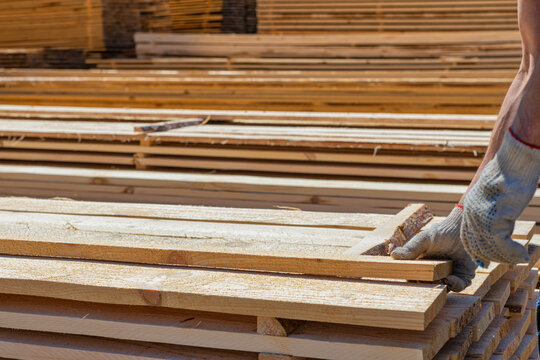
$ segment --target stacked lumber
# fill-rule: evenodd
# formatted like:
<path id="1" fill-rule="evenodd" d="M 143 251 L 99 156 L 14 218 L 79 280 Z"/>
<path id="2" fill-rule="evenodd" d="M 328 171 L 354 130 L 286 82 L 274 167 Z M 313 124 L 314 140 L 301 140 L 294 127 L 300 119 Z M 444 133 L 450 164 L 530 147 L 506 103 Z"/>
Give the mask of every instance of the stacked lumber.
<path id="1" fill-rule="evenodd" d="M 82 120 L 50 119 L 59 112 L 52 111 L 34 115 L 26 111 L 24 119 L 17 119 L 24 107 L 11 113 L 5 106 L 6 119 L 0 119 L 0 160 L 34 164 L 38 162 L 124 166 L 140 169 L 161 168 L 233 171 L 323 176 L 329 179 L 338 177 L 402 179 L 454 181 L 470 181 L 482 159 L 490 138 L 490 130 L 445 129 L 443 123 L 437 129 L 425 129 L 426 123 L 419 129 L 405 129 L 387 124 L 377 128 L 377 120 L 372 121 L 373 127 L 346 128 L 323 126 L 268 126 L 234 123 L 231 117 L 196 126 L 211 114 L 200 117 L 190 116 L 185 111 L 182 119 L 171 120 L 160 123 L 144 122 L 122 121 L 120 112 L 113 122 L 104 113 L 100 121 L 84 119 L 89 114 L 79 111 L 66 116 L 78 116 Z M 166 125 L 191 125 L 174 129 Z M 471 119 L 471 127 L 476 119 Z M 250 112 L 243 117 L 250 117 Z"/>
<path id="2" fill-rule="evenodd" d="M 492 31 L 470 32 L 453 32 L 379 34 L 323 35 L 301 35 L 287 34 L 283 35 L 215 34 L 163 34 L 137 33 L 136 38 L 138 60 L 125 61 L 125 65 L 144 64 L 143 60 L 152 60 L 155 67 L 175 67 L 180 69 L 203 68 L 239 70 L 243 69 L 278 70 L 311 70 L 344 71 L 379 70 L 396 71 L 419 70 L 469 70 L 473 69 L 510 70 L 514 71 L 518 68 L 521 57 L 521 43 L 518 31 Z M 124 62 L 117 60 L 118 65 Z"/>
<path id="3" fill-rule="evenodd" d="M 348 180 L 327 180 L 307 177 L 250 175 L 188 171 L 149 171 L 114 169 L 102 169 L 86 166 L 16 165 L 3 162 L 0 166 L 0 195 L 29 196 L 44 198 L 61 197 L 81 200 L 173 204 L 186 204 L 212 206 L 255 208 L 278 208 L 299 209 L 308 211 L 394 213 L 412 201 L 422 201 L 428 203 L 436 215 L 445 216 L 449 213 L 465 191 L 466 185 L 431 184 L 427 183 Z M 521 218 L 525 220 L 537 221 L 540 215 L 540 191 L 538 191 Z"/>
<path id="4" fill-rule="evenodd" d="M 347 359 L 361 354 L 371 359 L 387 359 L 399 353 L 400 359 L 437 359 L 462 358 L 474 349 L 476 337 L 483 340 L 503 319 L 511 324 L 497 333 L 506 335 L 482 355 L 488 358 L 508 341 L 511 345 L 511 355 L 527 359 L 534 341 L 521 330 L 531 324 L 531 311 L 517 298 L 499 290 L 505 281 L 509 292 L 523 294 L 529 299 L 532 286 L 532 265 L 526 264 L 510 269 L 499 264 L 479 271 L 472 286 L 462 294 L 447 294 L 444 286 L 436 284 L 451 272 L 451 262 L 432 260 L 396 261 L 386 256 L 346 255 L 353 247 L 362 254 L 374 248 L 382 255 L 405 241 L 421 228 L 441 220 L 433 217 L 423 204 L 411 204 L 396 215 L 311 213 L 284 211 L 207 208 L 173 206 L 85 203 L 71 201 L 0 198 L 4 241 L 0 239 L 0 329 L 3 355 L 17 360 L 59 358 L 107 358 L 112 356 L 129 359 L 181 358 L 200 359 L 292 359 L 296 358 Z M 528 247 L 532 263 L 540 257 L 539 238 L 531 238 L 531 224 L 519 223 L 513 236 Z"/>
<path id="5" fill-rule="evenodd" d="M 514 71 L 457 71 L 449 73 L 433 71 L 413 71 L 401 72 L 399 76 L 385 71 L 347 72 L 243 71 L 183 71 L 75 70 L 53 70 L 35 69 L 29 70 L 5 69 L 0 71 L 0 102 L 4 104 L 96 106 L 116 107 L 179 108 L 306 111 L 425 113 L 496 114 L 514 75 Z"/>
<path id="6" fill-rule="evenodd" d="M 320 211 L 391 213 L 397 211 L 411 201 L 426 201 L 438 215 L 446 215 L 466 190 L 466 186 L 483 156 L 496 116 L 464 116 L 453 115 L 302 113 L 200 110 L 84 108 L 12 106 L 2 105 L 0 109 L 0 165 L 1 194 L 46 197 L 60 196 L 85 200 L 232 206 L 262 208 L 281 206 Z M 524 214 L 524 219 L 536 221 L 540 215 L 540 190 Z M 191 123 L 190 127 L 154 132 L 141 132 L 142 128 Z M 192 125 L 209 117 L 211 121 L 201 126 Z"/>
<path id="7" fill-rule="evenodd" d="M 28 119 L 22 120 L 6 119 L 0 121 L 0 159 L 18 162 L 48 162 L 86 164 L 123 165 L 135 168 L 168 168 L 318 175 L 330 178 L 341 176 L 360 178 L 381 178 L 456 181 L 470 181 L 482 159 L 490 138 L 490 130 L 442 130 L 375 128 L 306 127 L 288 126 L 261 126 L 234 124 L 208 124 L 155 132 L 140 132 L 146 127 L 151 127 L 153 123 L 93 121 L 40 120 Z M 189 118 L 177 122 L 188 124 L 202 122 L 204 118 Z"/>
<path id="8" fill-rule="evenodd" d="M 7 49 L 0 49 L 0 68 L 59 68 L 72 69 L 87 68 L 84 50 L 80 49 L 51 48 L 44 48 Z"/>
<path id="9" fill-rule="evenodd" d="M 12 0 L 0 1 L 0 48 L 4 49 L 17 48 L 32 48 L 55 47 L 75 49 L 82 49 L 88 52 L 102 52 L 106 51 L 112 54 L 132 54 L 134 46 L 133 34 L 138 31 L 170 31 L 170 19 L 167 26 L 168 14 L 166 10 L 167 0 L 138 0 L 134 1 L 120 0 L 61 0 L 52 2 L 47 0 L 30 0 L 26 1 Z"/>
<path id="10" fill-rule="evenodd" d="M 167 0 L 137 0 L 133 1 L 119 0 L 101 0 L 103 9 L 101 16 L 103 17 L 103 39 L 107 53 L 104 55 L 111 56 L 125 55 L 132 56 L 135 45 L 134 40 L 134 34 L 139 31 L 146 31 L 151 32 L 158 31 L 170 31 L 171 27 L 171 22 Z"/>
<path id="11" fill-rule="evenodd" d="M 253 33 L 257 33 L 257 20 L 256 16 L 257 0 L 223 0 L 223 17 L 221 29 L 221 33 L 247 33 L 245 34 Z"/>
<path id="12" fill-rule="evenodd" d="M 220 33 L 222 25 L 222 14 L 223 0 L 207 0 L 203 1 L 191 0 L 169 0 L 171 27 L 172 32 L 177 33 L 185 32 L 196 33 Z"/>
<path id="13" fill-rule="evenodd" d="M 257 7 L 258 28 L 260 33 L 318 33 L 341 32 L 380 32 L 403 31 L 436 31 L 489 30 L 517 30 L 517 2 L 509 0 L 502 0 L 492 1 L 486 0 L 464 1 L 430 0 L 382 0 L 370 1 L 342 0 L 331 3 L 319 0 L 301 0 L 292 2 L 285 0 L 258 0 Z"/>
<path id="14" fill-rule="evenodd" d="M 169 32 L 176 33 L 256 33 L 257 26 L 256 11 L 256 0 L 206 0 L 202 1 L 190 0 L 168 0 L 171 26 Z"/>
<path id="15" fill-rule="evenodd" d="M 172 0 L 137 0 L 139 11 L 136 17 L 140 20 L 139 29 L 148 29 L 147 32 L 169 32 L 173 29 L 170 6 Z"/>
<path id="16" fill-rule="evenodd" d="M 61 0 L 53 2 L 46 0 L 32 0 L 28 1 L 12 0 L 0 1 L 0 48 L 42 47 L 46 46 L 63 47 L 84 49 L 90 51 L 100 51 L 105 49 L 102 17 L 103 7 L 102 0 Z"/>

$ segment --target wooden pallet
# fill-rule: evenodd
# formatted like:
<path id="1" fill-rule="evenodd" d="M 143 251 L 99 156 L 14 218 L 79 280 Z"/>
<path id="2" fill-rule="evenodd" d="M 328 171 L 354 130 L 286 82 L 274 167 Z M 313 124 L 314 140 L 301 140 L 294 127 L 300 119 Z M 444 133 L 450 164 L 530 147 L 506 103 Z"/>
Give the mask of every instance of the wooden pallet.
<path id="1" fill-rule="evenodd" d="M 403 359 L 446 358 L 450 345 L 459 343 L 474 327 L 479 335 L 494 316 L 493 310 L 481 312 L 482 304 L 476 290 L 500 281 L 506 269 L 496 265 L 477 274 L 489 274 L 462 295 L 447 294 L 442 286 L 406 283 L 398 279 L 424 279 L 429 273 L 432 280 L 449 273 L 448 261 L 394 261 L 384 257 L 357 256 L 349 259 L 342 253 L 351 245 L 362 243 L 362 233 L 387 243 L 398 226 L 408 239 L 428 218 L 423 205 L 412 205 L 395 216 L 316 214 L 279 210 L 252 212 L 247 210 L 166 206 L 158 208 L 125 204 L 95 204 L 56 200 L 6 199 L 1 206 L 6 228 L 6 246 L 0 246 L 0 282 L 2 286 L 0 306 L 0 329 L 0 338 L 6 356 L 16 359 L 44 359 L 45 354 L 61 358 L 93 355 L 105 359 L 112 353 L 135 359 L 161 358 L 165 353 L 174 358 L 211 359 L 219 349 L 224 359 L 270 359 L 275 354 L 287 359 L 293 357 L 346 359 L 361 353 L 375 359 L 383 359 L 398 352 Z M 370 259 L 355 276 L 376 274 L 379 280 L 334 278 L 348 266 L 338 266 L 324 278 L 309 277 L 309 257 L 315 255 L 323 265 L 332 252 L 338 259 L 360 263 Z M 276 259 L 285 259 L 298 248 L 303 254 L 290 264 L 301 268 L 268 269 L 263 256 L 239 266 L 236 260 L 260 246 L 268 257 L 268 246 L 274 247 Z M 158 258 L 141 256 L 145 266 L 130 256 L 144 249 L 148 254 L 166 252 Z M 531 232 L 520 225 L 515 235 L 530 240 Z M 530 244 L 529 249 L 534 262 L 540 255 L 540 248 Z M 193 251 L 202 251 L 201 245 L 213 253 L 198 258 Z M 196 240 L 202 237 L 223 241 L 222 245 Z M 528 351 L 525 337 L 515 351 Z M 219 251 L 226 251 L 228 256 L 217 262 Z M 353 236 L 348 244 L 344 235 L 347 230 Z M 125 239 L 125 244 L 111 242 L 112 238 Z M 40 227 L 48 227 L 47 239 Z M 255 266 L 260 272 L 245 272 Z M 317 236 L 322 245 L 312 243 Z M 356 228 L 342 229 L 347 223 Z M 310 245 L 300 239 L 306 235 Z M 428 272 L 419 272 L 422 265 Z"/>

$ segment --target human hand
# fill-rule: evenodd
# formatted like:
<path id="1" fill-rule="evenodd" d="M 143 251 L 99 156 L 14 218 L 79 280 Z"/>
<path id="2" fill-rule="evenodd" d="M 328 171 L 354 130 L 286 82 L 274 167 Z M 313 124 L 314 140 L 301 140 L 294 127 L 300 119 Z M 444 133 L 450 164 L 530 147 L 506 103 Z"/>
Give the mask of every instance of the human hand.
<path id="1" fill-rule="evenodd" d="M 458 292 L 470 285 L 472 280 L 475 276 L 476 264 L 466 252 L 460 239 L 460 232 L 463 210 L 457 206 L 449 215 L 446 219 L 419 233 L 403 246 L 394 250 L 391 255 L 394 259 L 403 260 L 413 260 L 420 257 L 428 259 L 448 259 L 453 261 L 453 273 L 444 280 L 450 290 Z"/>

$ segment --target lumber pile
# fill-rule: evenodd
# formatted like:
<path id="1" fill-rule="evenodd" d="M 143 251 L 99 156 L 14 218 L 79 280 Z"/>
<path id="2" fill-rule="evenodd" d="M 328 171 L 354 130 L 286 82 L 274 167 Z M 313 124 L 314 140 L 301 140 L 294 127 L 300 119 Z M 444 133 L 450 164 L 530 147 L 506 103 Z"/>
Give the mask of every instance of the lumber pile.
<path id="1" fill-rule="evenodd" d="M 111 54 L 132 54 L 134 46 L 133 34 L 138 31 L 170 31 L 170 19 L 167 25 L 168 14 L 166 10 L 167 0 L 138 0 L 134 1 L 120 0 L 61 0 L 52 2 L 47 0 L 30 0 L 26 1 L 12 0 L 5 0 L 0 3 L 0 48 L 4 49 L 17 48 L 33 48 L 54 47 L 78 49 L 88 52 L 107 52 Z"/>
<path id="2" fill-rule="evenodd" d="M 56 112 L 43 113 L 33 116 L 27 112 L 24 119 L 16 119 L 22 112 L 6 110 L 6 119 L 0 121 L 0 159 L 21 163 L 56 163 L 89 164 L 132 167 L 137 169 L 160 168 L 212 170 L 323 176 L 327 178 L 345 177 L 455 181 L 470 181 L 482 159 L 490 137 L 490 130 L 476 130 L 446 129 L 443 124 L 438 129 L 406 129 L 388 126 L 376 127 L 377 121 L 372 121 L 373 127 L 348 128 L 324 126 L 263 126 L 264 118 L 256 125 L 233 123 L 233 118 L 222 117 L 201 126 L 205 118 L 212 119 L 212 114 L 188 117 L 189 112 L 184 113 L 184 118 L 157 123 L 156 132 L 144 132 L 144 128 L 152 128 L 155 122 L 146 122 L 123 121 L 118 116 L 116 121 L 110 121 L 104 113 L 104 118 L 93 120 L 84 119 L 88 114 L 80 111 L 70 114 L 79 116 L 81 120 L 51 118 Z M 171 123 L 190 127 L 166 126 Z M 243 115 L 250 118 L 250 112 Z"/>
<path id="3" fill-rule="evenodd" d="M 396 181 L 337 180 L 320 179 L 304 176 L 265 176 L 258 174 L 231 174 L 220 172 L 177 170 L 162 171 L 148 170 L 101 169 L 89 166 L 49 165 L 20 165 L 1 162 L 0 167 L 0 195 L 29 196 L 44 198 L 61 197 L 81 200 L 173 204 L 191 204 L 196 205 L 271 209 L 276 208 L 299 209 L 309 211 L 394 213 L 413 201 L 427 202 L 437 215 L 446 216 L 459 200 L 466 189 L 467 185 L 458 185 Z M 540 215 L 540 191 L 538 191 L 523 215 L 521 219 L 537 221 Z"/>
<path id="4" fill-rule="evenodd" d="M 52 68 L 79 69 L 88 67 L 86 63 L 86 59 L 85 52 L 81 49 L 57 48 L 46 48 L 5 49 L 0 49 L 0 68 Z"/>
<path id="5" fill-rule="evenodd" d="M 258 71 L 234 71 L 230 72 L 202 71 L 84 70 L 54 70 L 35 69 L 29 70 L 5 69 L 0 71 L 0 103 L 8 104 L 160 108 L 182 108 L 254 110 L 366 112 L 421 113 L 496 114 L 514 75 L 513 71 L 503 72 L 483 71 L 457 71 L 450 74 L 426 71 L 419 72 L 413 71 L 396 74 L 382 71 L 335 73 L 331 72 Z"/>
<path id="6" fill-rule="evenodd" d="M 352 71 L 384 70 L 389 71 L 428 70 L 517 70 L 521 57 L 521 44 L 518 31 L 490 31 L 470 32 L 457 32 L 404 33 L 388 34 L 327 34 L 323 35 L 313 34 L 301 35 L 287 34 L 279 35 L 259 34 L 255 35 L 243 34 L 177 34 L 139 33 L 135 36 L 138 60 L 116 60 L 112 63 L 118 68 L 130 66 L 134 68 L 220 69 L 237 70 L 307 70 Z"/>
<path id="7" fill-rule="evenodd" d="M 441 31 L 484 30 L 517 30 L 517 2 L 509 0 L 500 0 L 494 1 L 484 0 L 466 1 L 426 0 L 383 0 L 371 1 L 341 0 L 337 2 L 326 2 L 319 0 L 301 0 L 292 2 L 285 0 L 257 0 L 257 8 L 258 28 L 260 33 L 320 33 L 343 32 L 380 32 L 403 31 Z"/>
<path id="8" fill-rule="evenodd" d="M 377 247 L 384 252 L 404 242 L 393 236 L 398 227 L 408 239 L 421 228 L 437 221 L 422 204 L 411 204 L 396 215 L 311 213 L 280 210 L 251 210 L 152 205 L 85 203 L 71 201 L 0 198 L 4 241 L 0 240 L 0 342 L 5 356 L 18 360 L 115 356 L 132 359 L 174 358 L 209 359 L 266 359 L 285 358 L 348 359 L 361 353 L 372 359 L 386 359 L 399 353 L 401 359 L 443 359 L 476 356 L 476 348 L 495 331 L 498 335 L 481 355 L 485 358 L 510 355 L 528 359 L 535 340 L 527 334 L 534 308 L 528 308 L 535 296 L 532 263 L 510 268 L 498 264 L 479 271 L 473 285 L 463 294 L 447 294 L 444 286 L 435 282 L 451 273 L 451 262 L 430 260 L 396 261 L 386 256 L 346 255 L 347 249 L 378 240 Z M 531 224 L 519 223 L 513 236 L 527 245 L 534 263 L 540 256 L 539 238 L 531 237 Z"/>
<path id="9" fill-rule="evenodd" d="M 154 123 L 28 119 L 20 120 L 10 119 L 0 120 L 0 159 L 24 163 L 33 162 L 120 165 L 143 169 L 150 168 L 170 168 L 288 174 L 319 175 L 328 178 L 344 177 L 460 181 L 470 181 L 482 159 L 490 137 L 490 130 L 441 130 L 377 128 L 364 128 L 273 126 L 210 123 L 192 126 L 203 122 L 204 118 L 192 117 L 179 121 L 190 126 L 170 130 L 146 133 L 138 129 L 149 127 Z"/>
<path id="10" fill-rule="evenodd" d="M 243 33 L 248 34 L 253 33 L 257 33 L 257 18 L 256 16 L 257 0 L 222 0 L 223 4 L 223 20 L 221 30 L 222 33 Z"/>
<path id="11" fill-rule="evenodd" d="M 0 160 L 1 194 L 44 197 L 60 196 L 84 200 L 231 206 L 262 208 L 281 206 L 320 211 L 392 213 L 412 201 L 428 202 L 437 215 L 446 215 L 460 198 L 484 153 L 495 116 L 304 113 L 198 110 L 37 107 L 0 105 Z M 540 191 L 524 213 L 524 219 L 537 221 L 540 214 Z M 185 123 L 192 126 L 172 130 L 146 133 L 136 129 L 157 125 Z M 194 125 L 209 117 L 210 121 L 204 125 Z"/>
<path id="12" fill-rule="evenodd" d="M 179 32 L 202 33 L 215 32 L 219 33 L 221 30 L 223 13 L 222 15 L 223 0 L 207 0 L 203 1 L 189 0 L 169 0 L 170 15 L 171 23 L 171 30 L 175 33 Z"/>

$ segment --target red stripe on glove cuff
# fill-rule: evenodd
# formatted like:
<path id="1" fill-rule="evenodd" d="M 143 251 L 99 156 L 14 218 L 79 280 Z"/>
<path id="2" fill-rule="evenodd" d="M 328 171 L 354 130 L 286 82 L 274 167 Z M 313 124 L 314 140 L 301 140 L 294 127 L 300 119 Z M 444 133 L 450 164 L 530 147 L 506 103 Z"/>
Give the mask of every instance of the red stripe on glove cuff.
<path id="1" fill-rule="evenodd" d="M 515 134 L 512 130 L 513 129 L 509 128 L 509 131 L 511 135 L 514 139 L 527 146 L 533 149 L 540 150 L 540 146 L 535 146 L 537 145 L 530 144 L 522 140 L 518 137 Z"/>

